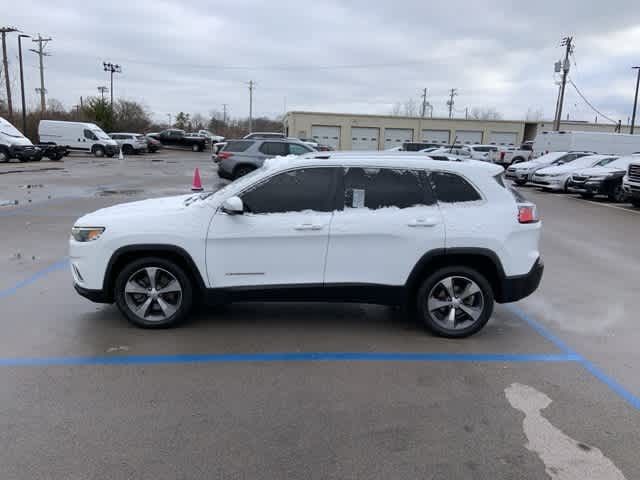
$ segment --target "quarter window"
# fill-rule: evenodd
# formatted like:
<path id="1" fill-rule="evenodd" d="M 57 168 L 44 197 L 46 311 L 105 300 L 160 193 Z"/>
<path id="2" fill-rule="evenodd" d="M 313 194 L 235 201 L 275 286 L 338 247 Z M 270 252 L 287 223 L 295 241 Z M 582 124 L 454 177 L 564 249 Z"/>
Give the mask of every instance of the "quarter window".
<path id="1" fill-rule="evenodd" d="M 284 156 L 288 155 L 288 147 L 286 143 L 282 142 L 264 142 L 259 149 L 260 152 L 266 155 L 273 156 Z"/>
<path id="2" fill-rule="evenodd" d="M 474 187 L 470 183 L 460 176 L 452 173 L 444 172 L 433 172 L 431 175 L 433 185 L 438 201 L 444 203 L 450 203 L 467 202 L 481 200 L 481 197 Z"/>
<path id="3" fill-rule="evenodd" d="M 310 152 L 311 150 L 303 146 L 296 144 L 289 144 L 289 153 L 295 155 L 300 155 L 305 154 Z"/>
<path id="4" fill-rule="evenodd" d="M 406 208 L 418 205 L 430 205 L 434 203 L 430 189 L 424 180 L 424 173 L 411 170 L 400 170 L 385 168 L 348 168 L 344 170 L 345 208 L 359 208 L 378 209 L 388 207 Z"/>
<path id="5" fill-rule="evenodd" d="M 253 187 L 241 195 L 246 211 L 255 214 L 272 213 L 297 212 L 308 210 L 325 212 L 333 210 L 333 168 L 310 168 L 290 171 L 281 173 Z"/>

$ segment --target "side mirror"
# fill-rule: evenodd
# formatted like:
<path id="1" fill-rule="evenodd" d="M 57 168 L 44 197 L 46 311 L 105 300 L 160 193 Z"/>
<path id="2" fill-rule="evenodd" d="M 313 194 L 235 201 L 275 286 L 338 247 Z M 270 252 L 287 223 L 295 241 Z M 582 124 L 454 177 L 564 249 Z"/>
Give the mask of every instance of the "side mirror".
<path id="1" fill-rule="evenodd" d="M 222 204 L 222 211 L 230 215 L 244 214 L 244 206 L 242 200 L 237 196 L 232 196 L 224 201 Z"/>

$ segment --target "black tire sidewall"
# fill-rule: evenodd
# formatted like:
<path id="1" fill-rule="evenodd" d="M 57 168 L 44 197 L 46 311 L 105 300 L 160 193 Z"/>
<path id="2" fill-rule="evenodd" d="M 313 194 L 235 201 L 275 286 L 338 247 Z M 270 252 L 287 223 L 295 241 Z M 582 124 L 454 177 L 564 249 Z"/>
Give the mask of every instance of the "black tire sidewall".
<path id="1" fill-rule="evenodd" d="M 183 322 L 190 312 L 193 304 L 193 285 L 191 280 L 185 271 L 179 266 L 170 260 L 154 257 L 145 257 L 127 264 L 120 272 L 116 278 L 114 294 L 115 301 L 118 307 L 125 317 L 133 324 L 139 327 L 152 329 L 157 328 L 169 328 L 177 325 Z M 156 321 L 150 322 L 141 319 L 128 309 L 124 296 L 124 287 L 129 277 L 135 272 L 146 267 L 159 267 L 168 271 L 174 275 L 180 283 L 182 288 L 182 302 L 180 308 L 171 317 L 161 322 Z"/>
<path id="2" fill-rule="evenodd" d="M 522 186 L 526 184 L 526 180 L 515 180 L 516 185 Z"/>
<path id="3" fill-rule="evenodd" d="M 427 277 L 422 283 L 417 291 L 415 300 L 416 310 L 419 318 L 426 327 L 435 334 L 441 336 L 449 338 L 463 338 L 474 334 L 481 330 L 486 324 L 490 318 L 493 312 L 494 302 L 494 297 L 493 290 L 488 280 L 481 274 L 472 268 L 460 266 L 452 266 L 439 269 Z M 427 305 L 427 296 L 436 283 L 448 276 L 460 276 L 467 277 L 474 281 L 480 288 L 484 297 L 484 310 L 479 320 L 472 325 L 464 329 L 452 331 L 443 328 L 435 321 L 432 318 L 428 311 Z"/>
<path id="4" fill-rule="evenodd" d="M 123 154 L 130 155 L 133 153 L 133 148 L 129 145 L 124 145 L 122 148 L 122 150 Z"/>

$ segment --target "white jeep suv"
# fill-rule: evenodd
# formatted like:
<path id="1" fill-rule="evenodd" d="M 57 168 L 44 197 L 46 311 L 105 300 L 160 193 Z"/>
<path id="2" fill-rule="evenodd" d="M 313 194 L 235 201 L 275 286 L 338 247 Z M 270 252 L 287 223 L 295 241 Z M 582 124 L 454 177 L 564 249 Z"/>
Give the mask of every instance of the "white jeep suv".
<path id="1" fill-rule="evenodd" d="M 543 267 L 538 248 L 541 225 L 534 206 L 503 185 L 500 166 L 475 161 L 453 162 L 430 160 L 419 154 L 393 154 L 357 157 L 332 153 L 273 159 L 217 192 L 146 200 L 105 208 L 81 217 L 74 225 L 70 242 L 71 268 L 76 290 L 94 302 L 115 303 L 131 322 L 142 327 L 169 327 L 187 318 L 196 300 L 211 304 L 250 300 L 333 301 L 399 305 L 416 314 L 435 333 L 450 337 L 463 337 L 479 331 L 491 316 L 494 302 L 513 302 L 533 293 L 540 281 Z"/>

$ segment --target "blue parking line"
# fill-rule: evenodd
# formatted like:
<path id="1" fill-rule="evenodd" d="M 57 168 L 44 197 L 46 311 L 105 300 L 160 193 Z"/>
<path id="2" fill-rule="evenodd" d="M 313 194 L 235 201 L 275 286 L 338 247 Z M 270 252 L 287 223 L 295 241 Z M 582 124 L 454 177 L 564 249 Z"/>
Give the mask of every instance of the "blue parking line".
<path id="1" fill-rule="evenodd" d="M 515 305 L 508 305 L 507 308 L 513 313 L 526 323 L 545 339 L 552 343 L 564 354 L 576 359 L 575 361 L 588 371 L 590 374 L 600 381 L 634 408 L 640 411 L 640 397 L 636 396 L 614 379 L 606 374 L 594 364 L 574 351 L 554 334 L 541 324 Z"/>
<path id="2" fill-rule="evenodd" d="M 68 268 L 69 262 L 67 258 L 65 258 L 37 272 L 31 276 L 19 282 L 13 286 L 2 290 L 0 290 L 0 299 L 7 297 L 16 293 L 20 289 L 30 285 L 52 272 Z"/>
<path id="3" fill-rule="evenodd" d="M 101 356 L 34 358 L 0 358 L 0 366 L 71 366 L 94 365 L 165 364 L 216 363 L 320 362 L 338 361 L 379 362 L 497 362 L 505 363 L 512 362 L 572 362 L 577 361 L 576 357 L 569 355 L 545 354 L 462 354 L 440 353 L 351 352 L 277 352 L 275 353 L 228 354 L 187 354 L 165 355 L 117 356 Z"/>

